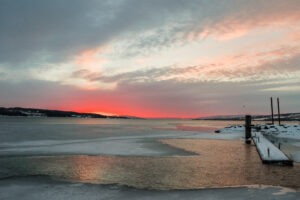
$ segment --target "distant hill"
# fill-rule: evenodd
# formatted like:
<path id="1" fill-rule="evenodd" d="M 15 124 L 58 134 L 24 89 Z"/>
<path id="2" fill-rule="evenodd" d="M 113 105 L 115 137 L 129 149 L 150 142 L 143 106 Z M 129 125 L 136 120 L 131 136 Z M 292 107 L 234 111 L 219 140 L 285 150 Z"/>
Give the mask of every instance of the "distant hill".
<path id="1" fill-rule="evenodd" d="M 221 116 L 201 117 L 193 120 L 230 120 L 235 121 L 244 120 L 246 116 L 242 115 L 223 115 Z M 300 121 L 300 113 L 285 113 L 280 115 L 281 117 L 281 121 Z M 271 115 L 252 115 L 252 119 L 256 121 L 271 121 Z M 277 120 L 278 118 L 278 114 L 274 115 L 274 120 Z"/>
<path id="2" fill-rule="evenodd" d="M 44 109 L 26 108 L 16 107 L 10 108 L 0 107 L 0 115 L 10 116 L 39 117 L 65 117 L 84 118 L 110 118 L 129 119 L 136 119 L 137 117 L 117 116 L 108 116 L 99 114 L 89 113 L 81 113 L 70 111 L 50 110 Z"/>

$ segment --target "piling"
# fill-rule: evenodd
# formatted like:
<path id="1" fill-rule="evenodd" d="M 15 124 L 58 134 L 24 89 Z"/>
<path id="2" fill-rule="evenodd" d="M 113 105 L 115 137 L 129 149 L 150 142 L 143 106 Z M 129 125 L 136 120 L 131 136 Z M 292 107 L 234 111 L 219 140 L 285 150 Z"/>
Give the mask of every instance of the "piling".
<path id="1" fill-rule="evenodd" d="M 245 141 L 247 144 L 251 144 L 251 115 L 246 115 L 245 118 Z"/>
<path id="2" fill-rule="evenodd" d="M 277 102 L 278 112 L 278 122 L 280 126 L 281 124 L 280 113 L 280 109 L 279 98 L 277 98 Z"/>
<path id="3" fill-rule="evenodd" d="M 270 97 L 271 107 L 271 114 L 272 120 L 272 124 L 274 124 L 274 120 L 273 107 L 273 101 L 272 97 Z"/>

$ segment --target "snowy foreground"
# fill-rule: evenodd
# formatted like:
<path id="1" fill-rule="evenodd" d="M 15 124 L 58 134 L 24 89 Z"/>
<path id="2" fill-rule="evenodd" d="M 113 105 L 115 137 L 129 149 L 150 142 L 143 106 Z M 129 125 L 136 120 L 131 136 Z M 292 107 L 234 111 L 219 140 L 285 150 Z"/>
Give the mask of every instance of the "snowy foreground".
<path id="1" fill-rule="evenodd" d="M 286 153 L 290 158 L 296 162 L 300 162 L 300 125 L 298 124 L 274 125 L 266 124 L 261 124 L 252 126 L 252 136 L 259 152 L 263 160 L 287 160 Z M 245 134 L 245 129 L 244 125 L 234 125 L 236 126 L 227 127 L 219 130 L 220 133 L 235 134 L 241 134 L 241 135 Z M 277 148 L 281 148 L 284 153 L 283 153 Z"/>
<path id="2" fill-rule="evenodd" d="M 54 200 L 79 200 L 86 199 L 93 200 L 112 199 L 110 200 L 128 199 L 133 200 L 137 199 L 144 200 L 154 199 L 171 200 L 183 199 L 188 200 L 199 199 L 222 200 L 249 199 L 263 200 L 268 199 L 278 200 L 281 199 L 289 200 L 300 199 L 300 192 L 289 188 L 266 186 L 258 186 L 223 188 L 212 188 L 196 190 L 169 190 L 165 191 L 137 189 L 125 186 L 111 185 L 100 185 L 94 184 L 74 183 L 60 182 L 41 177 L 37 177 L 33 178 L 14 178 L 3 181 L 0 180 L 0 199 L 11 200 L 21 199 L 24 200 L 43 200 L 41 199 Z"/>

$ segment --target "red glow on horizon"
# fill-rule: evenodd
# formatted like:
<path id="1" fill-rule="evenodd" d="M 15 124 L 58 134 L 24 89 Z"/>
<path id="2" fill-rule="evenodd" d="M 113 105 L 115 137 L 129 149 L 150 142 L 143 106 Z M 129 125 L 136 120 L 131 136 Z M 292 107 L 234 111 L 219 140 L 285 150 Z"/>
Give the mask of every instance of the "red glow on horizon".
<path id="1" fill-rule="evenodd" d="M 84 106 L 75 106 L 77 107 L 63 106 L 47 107 L 47 109 L 51 109 L 67 111 L 72 111 L 82 113 L 92 113 L 105 115 L 110 116 L 128 116 L 146 118 L 194 118 L 211 116 L 211 114 L 195 114 L 193 115 L 176 113 L 160 112 L 149 110 L 142 110 L 131 108 L 121 108 L 117 106 L 110 106 L 112 107 L 106 106 L 101 108 L 101 110 L 97 108 L 99 106 L 86 105 Z"/>

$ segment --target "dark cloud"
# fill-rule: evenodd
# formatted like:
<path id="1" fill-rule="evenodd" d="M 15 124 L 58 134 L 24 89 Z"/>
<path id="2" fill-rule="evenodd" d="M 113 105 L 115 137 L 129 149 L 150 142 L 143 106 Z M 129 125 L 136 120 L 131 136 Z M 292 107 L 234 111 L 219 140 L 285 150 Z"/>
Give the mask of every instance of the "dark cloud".
<path id="1" fill-rule="evenodd" d="M 163 3 L 159 1 L 154 2 L 144 1 L 113 1 L 103 0 L 99 1 L 95 0 L 86 1 L 78 0 L 53 0 L 49 1 L 43 0 L 30 0 L 26 1 L 8 0 L 0 0 L 0 25 L 1 29 L 0 36 L 0 62 L 15 63 L 34 60 L 33 62 L 52 61 L 52 62 L 64 60 L 84 49 L 102 45 L 126 31 L 134 32 L 147 29 L 155 25 L 164 21 L 167 9 L 170 13 L 172 9 L 179 9 L 183 1 L 174 1 L 174 6 L 168 0 Z"/>
<path id="2" fill-rule="evenodd" d="M 95 1 L 89 1 L 90 3 L 78 0 L 75 0 L 71 2 L 58 0 L 51 1 L 37 0 L 19 1 L 1 0 L 0 13 L 0 24 L 1 28 L 0 39 L 1 46 L 0 51 L 0 62 L 17 63 L 27 61 L 33 59 L 36 61 L 40 61 L 40 59 L 53 59 L 57 60 L 64 59 L 69 54 L 81 48 L 87 47 L 91 44 L 91 40 L 96 39 L 93 35 L 93 29 L 95 29 L 91 23 L 87 23 L 88 21 L 92 21 L 92 13 L 89 17 L 89 12 L 93 13 L 93 5 L 95 5 Z"/>
<path id="3" fill-rule="evenodd" d="M 269 1 L 259 1 L 235 0 L 225 1 L 213 0 L 209 1 L 201 0 L 186 1 L 182 0 L 121 0 L 117 1 L 101 0 L 91 0 L 87 1 L 77 0 L 28 0 L 24 1 L 12 0 L 0 0 L 0 63 L 9 63 L 13 66 L 30 66 L 45 62 L 57 62 L 68 59 L 75 54 L 84 49 L 103 45 L 118 37 L 134 38 L 128 44 L 120 54 L 133 55 L 137 53 L 145 53 L 149 49 L 173 44 L 180 34 L 180 39 L 191 32 L 199 33 L 206 29 L 210 34 L 220 33 L 234 29 L 234 25 L 246 24 L 248 26 L 254 26 L 259 22 L 262 26 L 273 22 L 269 19 L 276 20 L 295 17 L 299 19 L 299 14 L 294 16 L 299 10 L 299 0 L 273 0 L 271 6 Z M 147 36 L 138 33 L 149 30 L 154 30 L 155 34 Z M 165 25 L 170 25 L 169 29 L 164 29 Z"/>

